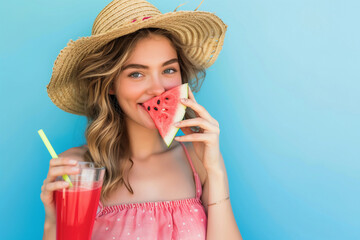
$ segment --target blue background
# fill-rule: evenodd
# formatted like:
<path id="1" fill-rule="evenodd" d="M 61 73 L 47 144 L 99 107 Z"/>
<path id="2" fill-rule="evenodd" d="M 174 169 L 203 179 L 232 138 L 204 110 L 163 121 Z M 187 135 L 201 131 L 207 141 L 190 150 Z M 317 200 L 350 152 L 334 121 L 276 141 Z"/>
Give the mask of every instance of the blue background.
<path id="1" fill-rule="evenodd" d="M 233 208 L 237 222 L 244 239 L 317 239 L 360 239 L 360 108 L 360 75 L 359 71 L 360 61 L 359 1 L 311 0 L 275 0 L 229 1 L 206 0 L 199 10 L 215 12 L 229 26 L 223 50 L 217 61 L 209 70 L 201 91 L 194 96 L 221 124 L 221 149 L 227 166 Z M 42 239 L 44 212 L 40 197 L 40 188 L 46 176 L 50 157 L 36 132 L 42 127 L 58 153 L 67 149 L 84 143 L 83 133 L 86 122 L 84 118 L 61 111 L 49 99 L 46 92 L 46 85 L 50 79 L 53 63 L 60 50 L 65 46 L 68 40 L 90 35 L 93 21 L 102 8 L 110 1 L 67 0 L 57 1 L 1 1 L 0 10 L 1 35 L 0 42 L 0 108 L 2 116 L 0 121 L 1 197 L 0 239 Z M 184 1 L 153 1 L 162 12 L 172 11 Z M 179 10 L 194 10 L 201 0 L 189 2 Z"/>

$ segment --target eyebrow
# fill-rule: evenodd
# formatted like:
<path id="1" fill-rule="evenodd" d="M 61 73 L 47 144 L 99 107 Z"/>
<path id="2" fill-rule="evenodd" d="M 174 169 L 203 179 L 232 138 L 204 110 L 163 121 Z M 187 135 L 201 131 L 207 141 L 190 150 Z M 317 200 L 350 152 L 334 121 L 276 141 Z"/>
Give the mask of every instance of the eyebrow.
<path id="1" fill-rule="evenodd" d="M 123 71 L 130 68 L 143 69 L 149 69 L 149 67 L 144 65 L 138 64 L 129 64 L 125 66 L 120 70 Z M 173 63 L 178 62 L 178 59 L 176 58 L 169 60 L 163 63 L 162 66 L 163 67 L 169 65 Z"/>

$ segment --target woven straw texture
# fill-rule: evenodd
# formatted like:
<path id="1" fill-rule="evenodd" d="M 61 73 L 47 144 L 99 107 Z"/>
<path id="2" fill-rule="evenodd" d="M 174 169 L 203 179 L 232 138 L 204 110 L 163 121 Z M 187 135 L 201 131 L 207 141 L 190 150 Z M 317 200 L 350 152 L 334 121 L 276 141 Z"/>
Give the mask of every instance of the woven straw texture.
<path id="1" fill-rule="evenodd" d="M 91 36 L 79 38 L 77 41 L 70 40 L 65 48 L 61 50 L 55 61 L 50 82 L 47 87 L 48 95 L 55 105 L 67 112 L 82 115 L 84 115 L 85 107 L 86 91 L 80 88 L 77 81 L 77 71 L 78 65 L 84 57 L 100 48 L 104 45 L 112 40 L 143 28 L 161 28 L 169 31 L 179 38 L 184 45 L 199 46 L 190 48 L 186 53 L 193 61 L 206 68 L 212 65 L 221 51 L 227 26 L 222 21 L 222 20 L 212 13 L 199 11 L 187 11 L 171 12 L 163 14 L 154 6 L 146 1 L 142 0 L 115 0 L 110 3 L 99 13 L 94 22 Z"/>

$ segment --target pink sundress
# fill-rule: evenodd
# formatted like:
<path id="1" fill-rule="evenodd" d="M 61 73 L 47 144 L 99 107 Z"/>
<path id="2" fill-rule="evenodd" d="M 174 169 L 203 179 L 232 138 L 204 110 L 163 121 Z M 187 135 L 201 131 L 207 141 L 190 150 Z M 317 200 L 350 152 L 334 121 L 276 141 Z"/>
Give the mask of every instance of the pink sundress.
<path id="1" fill-rule="evenodd" d="M 102 239 L 111 240 L 206 240 L 207 217 L 200 198 L 202 194 L 202 188 L 199 176 L 195 170 L 185 145 L 181 143 L 192 169 L 194 176 L 196 188 L 196 197 L 194 198 L 173 201 L 151 202 L 129 204 L 125 204 L 103 207 L 100 202 L 99 209 L 96 217 L 92 236 L 92 240 L 98 240 Z"/>

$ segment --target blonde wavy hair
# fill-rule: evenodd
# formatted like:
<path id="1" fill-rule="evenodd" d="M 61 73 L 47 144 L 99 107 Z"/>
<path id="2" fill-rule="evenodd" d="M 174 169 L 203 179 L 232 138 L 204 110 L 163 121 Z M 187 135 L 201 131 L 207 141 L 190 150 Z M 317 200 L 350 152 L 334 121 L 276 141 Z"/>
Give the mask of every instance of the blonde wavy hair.
<path id="1" fill-rule="evenodd" d="M 101 197 L 102 200 L 106 199 L 112 191 L 119 187 L 119 184 L 124 184 L 130 193 L 134 193 L 129 181 L 129 173 L 134 163 L 131 159 L 130 152 L 130 145 L 123 112 L 118 103 L 115 95 L 110 95 L 109 90 L 120 72 L 124 64 L 129 58 L 137 42 L 153 34 L 164 36 L 169 39 L 177 52 L 181 73 L 182 83 L 188 83 L 193 92 L 197 92 L 201 86 L 206 74 L 205 69 L 193 63 L 185 54 L 185 50 L 189 50 L 189 46 L 185 46 L 173 35 L 169 32 L 163 29 L 158 29 L 149 28 L 139 30 L 131 34 L 115 39 L 108 43 L 99 50 L 87 56 L 80 64 L 78 71 L 78 79 L 81 87 L 87 90 L 86 109 L 85 115 L 88 121 L 87 127 L 85 133 L 88 148 L 85 154 L 85 161 L 94 162 L 96 166 L 102 166 L 106 168 Z M 189 107 L 184 118 L 191 118 L 196 117 L 194 113 Z"/>

